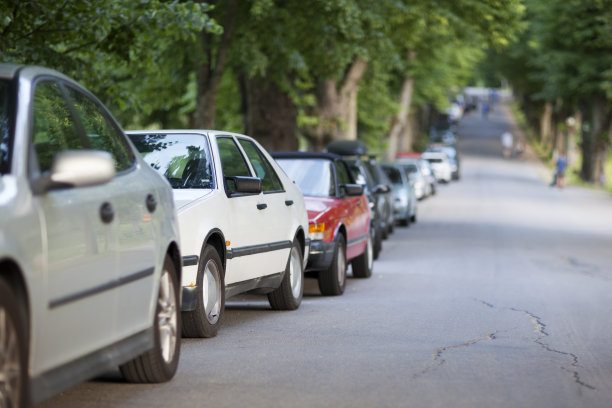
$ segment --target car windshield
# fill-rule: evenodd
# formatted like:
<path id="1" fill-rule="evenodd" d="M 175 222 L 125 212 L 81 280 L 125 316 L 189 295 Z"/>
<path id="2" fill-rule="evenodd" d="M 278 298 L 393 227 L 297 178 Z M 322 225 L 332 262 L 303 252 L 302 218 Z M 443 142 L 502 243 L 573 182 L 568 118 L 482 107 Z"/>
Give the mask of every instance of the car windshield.
<path id="1" fill-rule="evenodd" d="M 9 80 L 1 80 L 0 83 L 0 174 L 8 173 L 10 169 L 10 145 L 9 141 L 10 137 L 10 90 L 9 92 L 10 84 Z"/>
<path id="2" fill-rule="evenodd" d="M 388 166 L 384 166 L 382 167 L 387 176 L 394 185 L 403 185 L 402 180 L 400 172 L 397 168 Z"/>
<path id="3" fill-rule="evenodd" d="M 174 189 L 208 189 L 214 187 L 210 153 L 206 139 L 203 135 L 189 134 L 129 134 L 130 138 L 147 163 L 167 178 Z"/>
<path id="4" fill-rule="evenodd" d="M 333 164 L 330 160 L 311 158 L 306 159 L 286 158 L 280 158 L 276 160 L 281 167 L 287 174 L 299 187 L 304 196 L 331 197 L 336 195 L 334 177 L 333 172 L 331 168 Z"/>
<path id="5" fill-rule="evenodd" d="M 408 173 L 417 173 L 418 171 L 418 169 L 416 165 L 414 164 L 406 164 L 404 167 Z"/>

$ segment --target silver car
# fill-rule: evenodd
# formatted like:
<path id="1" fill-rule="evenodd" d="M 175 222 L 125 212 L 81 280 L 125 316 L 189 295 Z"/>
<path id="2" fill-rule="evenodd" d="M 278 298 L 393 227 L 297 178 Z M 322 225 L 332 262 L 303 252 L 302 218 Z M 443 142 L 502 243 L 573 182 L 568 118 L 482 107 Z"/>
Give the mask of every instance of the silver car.
<path id="1" fill-rule="evenodd" d="M 178 230 L 171 190 L 167 182 L 142 161 L 108 110 L 89 92 L 67 77 L 55 71 L 38 67 L 0 64 L 0 407 L 27 406 L 118 366 L 126 379 L 132 382 L 159 382 L 171 379 L 177 368 L 180 350 L 180 291 L 181 259 L 178 242 Z"/>
<path id="2" fill-rule="evenodd" d="M 411 178 L 405 167 L 401 164 L 395 163 L 388 163 L 380 165 L 392 184 L 392 191 L 394 199 L 393 208 L 395 220 L 402 226 L 409 226 L 411 222 L 416 222 L 417 216 L 417 198 L 414 185 L 415 183 Z"/>

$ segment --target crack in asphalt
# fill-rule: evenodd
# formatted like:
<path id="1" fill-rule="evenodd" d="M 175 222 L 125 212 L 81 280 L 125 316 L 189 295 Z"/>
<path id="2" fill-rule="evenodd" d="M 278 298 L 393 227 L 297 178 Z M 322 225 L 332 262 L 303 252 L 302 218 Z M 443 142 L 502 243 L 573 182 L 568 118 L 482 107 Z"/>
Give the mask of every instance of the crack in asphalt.
<path id="1" fill-rule="evenodd" d="M 514 308 L 505 308 L 505 309 L 521 313 L 527 316 L 529 320 L 534 326 L 534 330 L 539 336 L 533 341 L 546 351 L 564 356 L 570 359 L 569 365 L 562 365 L 559 369 L 571 375 L 574 382 L 579 385 L 588 389 L 595 390 L 597 389 L 595 387 L 581 380 L 580 375 L 577 370 L 580 367 L 578 358 L 575 354 L 553 348 L 553 347 L 542 340 L 551 335 L 546 330 L 547 326 L 540 317 L 526 310 Z M 476 299 L 478 301 L 489 308 L 500 309 L 492 304 L 482 300 Z"/>
<path id="2" fill-rule="evenodd" d="M 446 359 L 442 358 L 443 353 L 448 350 L 471 346 L 471 345 L 487 340 L 494 340 L 498 331 L 488 333 L 483 337 L 479 338 L 470 340 L 464 343 L 454 345 L 439 347 L 435 349 L 432 355 L 433 363 L 428 366 L 424 369 L 418 373 L 415 374 L 411 377 L 414 379 L 418 378 L 424 375 L 430 371 L 442 365 L 446 362 Z"/>

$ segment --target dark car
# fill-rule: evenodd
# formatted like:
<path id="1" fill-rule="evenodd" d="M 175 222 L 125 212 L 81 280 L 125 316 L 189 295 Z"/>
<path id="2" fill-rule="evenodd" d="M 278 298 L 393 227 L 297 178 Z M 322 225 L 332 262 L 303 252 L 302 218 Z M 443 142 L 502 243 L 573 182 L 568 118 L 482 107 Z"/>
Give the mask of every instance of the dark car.
<path id="1" fill-rule="evenodd" d="M 392 213 L 391 189 L 390 185 L 377 183 L 376 179 L 372 173 L 372 166 L 370 159 L 367 155 L 367 146 L 361 141 L 340 140 L 331 142 L 326 148 L 327 151 L 343 156 L 349 164 L 353 176 L 358 184 L 364 185 L 373 213 L 375 230 L 374 237 L 374 259 L 378 258 L 379 253 L 382 248 L 382 239 L 387 236 L 388 231 L 389 213 Z"/>
<path id="2" fill-rule="evenodd" d="M 311 241 L 311 250 L 306 272 L 317 277 L 321 293 L 325 295 L 340 295 L 344 292 L 347 262 L 351 262 L 354 277 L 371 277 L 373 262 L 373 231 L 369 201 L 365 195 L 363 186 L 355 183 L 347 163 L 338 155 L 327 153 L 295 152 L 279 152 L 271 154 L 287 174 L 300 188 L 304 196 L 309 222 L 309 234 Z"/>

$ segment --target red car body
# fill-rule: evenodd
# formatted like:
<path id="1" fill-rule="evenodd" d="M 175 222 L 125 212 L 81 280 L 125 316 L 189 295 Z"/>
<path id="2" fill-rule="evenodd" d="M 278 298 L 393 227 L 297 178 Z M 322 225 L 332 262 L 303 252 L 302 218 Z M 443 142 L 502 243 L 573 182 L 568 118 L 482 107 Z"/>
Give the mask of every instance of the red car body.
<path id="1" fill-rule="evenodd" d="M 369 202 L 361 186 L 355 183 L 348 166 L 340 156 L 328 153 L 293 152 L 271 153 L 282 168 L 302 190 L 308 214 L 311 251 L 306 271 L 318 277 L 320 290 L 325 294 L 340 294 L 344 289 L 343 275 L 346 271 L 346 264 L 352 261 L 353 277 L 367 277 L 371 275 L 373 261 L 371 228 L 372 216 Z M 330 279 L 330 274 L 337 279 L 340 293 L 336 290 L 326 290 L 324 282 Z"/>

